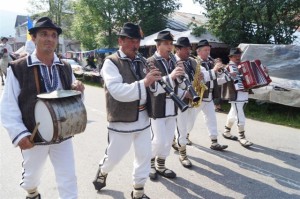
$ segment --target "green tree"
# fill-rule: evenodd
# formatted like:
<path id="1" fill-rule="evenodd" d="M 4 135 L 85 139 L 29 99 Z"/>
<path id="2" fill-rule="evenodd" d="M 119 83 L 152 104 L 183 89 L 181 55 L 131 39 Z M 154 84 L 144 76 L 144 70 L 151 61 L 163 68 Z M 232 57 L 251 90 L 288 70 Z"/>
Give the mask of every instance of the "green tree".
<path id="1" fill-rule="evenodd" d="M 300 23 L 300 19 L 299 15 L 300 11 L 300 0 L 218 0 L 193 0 L 205 6 L 207 11 L 206 15 L 209 19 L 208 24 L 208 28 L 223 41 L 234 46 L 238 45 L 240 43 L 250 43 L 267 44 L 271 43 L 278 44 L 290 44 L 296 37 L 292 35 L 299 27 Z"/>
<path id="2" fill-rule="evenodd" d="M 31 7 L 29 11 L 32 15 L 34 19 L 44 16 L 47 16 L 53 20 L 58 26 L 62 27 L 63 31 L 63 34 L 67 37 L 71 36 L 70 35 L 69 29 L 72 23 L 73 19 L 73 1 L 71 0 L 29 0 L 29 5 L 30 3 Z"/>
<path id="3" fill-rule="evenodd" d="M 78 0 L 75 7 L 75 17 L 74 24 L 72 28 L 73 34 L 76 39 L 80 40 L 85 48 L 90 49 L 95 48 L 95 45 L 106 47 L 117 47 L 117 34 L 124 23 L 129 21 L 135 23 L 141 22 L 142 29 L 146 35 L 153 33 L 164 28 L 166 22 L 164 17 L 179 8 L 180 4 L 176 3 L 179 0 L 137 0 L 133 1 L 127 0 Z M 94 44 L 90 43 L 92 39 L 94 39 Z"/>
<path id="4" fill-rule="evenodd" d="M 166 17 L 173 12 L 178 9 L 182 5 L 178 3 L 178 0 L 135 0 L 137 1 L 132 1 L 133 5 L 133 14 L 131 18 L 129 18 L 130 20 L 135 22 L 140 21 L 145 35 L 149 35 L 154 33 L 160 30 L 165 29 L 166 25 Z"/>

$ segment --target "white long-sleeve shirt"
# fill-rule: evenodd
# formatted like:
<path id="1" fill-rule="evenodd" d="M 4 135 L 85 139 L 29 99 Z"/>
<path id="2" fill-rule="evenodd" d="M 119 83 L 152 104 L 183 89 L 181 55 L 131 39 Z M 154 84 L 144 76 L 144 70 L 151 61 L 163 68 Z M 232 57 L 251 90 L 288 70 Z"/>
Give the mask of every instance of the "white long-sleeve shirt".
<path id="1" fill-rule="evenodd" d="M 18 103 L 18 97 L 20 93 L 21 89 L 18 81 L 13 72 L 11 68 L 8 68 L 7 73 L 6 84 L 4 88 L 0 102 L 0 118 L 2 125 L 7 131 L 14 146 L 17 146 L 19 141 L 23 138 L 32 135 L 25 126 L 22 120 L 22 115 Z M 32 63 L 41 63 L 36 56 L 36 51 L 34 51 L 31 56 Z M 57 56 L 54 53 L 54 60 L 51 68 L 56 67 L 55 64 L 60 62 Z M 58 85 L 57 90 L 62 89 L 62 85 L 58 74 Z M 72 79 L 73 83 L 76 80 L 73 74 Z M 40 67 L 44 67 L 41 64 Z M 32 66 L 27 66 L 30 67 Z"/>
<path id="2" fill-rule="evenodd" d="M 201 73 L 203 73 L 204 78 L 204 82 L 209 82 L 210 86 L 209 86 L 211 89 L 214 88 L 215 84 L 214 86 L 214 81 L 217 77 L 215 71 L 213 69 L 209 69 L 208 62 L 210 60 L 205 60 L 207 61 L 200 59 L 202 58 L 198 58 L 202 61 L 201 68 Z M 209 91 L 209 94 L 207 98 L 203 98 L 202 101 L 207 102 L 209 102 L 213 100 L 212 97 L 212 93 L 213 92 Z M 206 65 L 206 68 L 202 66 L 202 64 Z"/>
<path id="3" fill-rule="evenodd" d="M 140 100 L 140 104 L 142 105 L 146 104 L 147 96 L 145 84 L 143 79 L 138 81 L 133 82 L 129 84 L 123 82 L 123 78 L 119 72 L 118 68 L 110 59 L 106 59 L 104 63 L 101 71 L 101 75 L 109 92 L 115 100 L 122 102 L 130 102 Z M 136 132 L 144 129 L 150 126 L 150 122 L 148 114 L 146 110 L 139 112 L 139 117 L 137 121 L 133 122 L 108 122 L 108 129 L 118 132 L 127 133 Z M 161 87 L 156 83 L 156 87 L 151 89 L 150 90 L 157 94 L 165 92 L 162 87 Z M 127 56 L 119 49 L 119 54 L 123 59 Z"/>

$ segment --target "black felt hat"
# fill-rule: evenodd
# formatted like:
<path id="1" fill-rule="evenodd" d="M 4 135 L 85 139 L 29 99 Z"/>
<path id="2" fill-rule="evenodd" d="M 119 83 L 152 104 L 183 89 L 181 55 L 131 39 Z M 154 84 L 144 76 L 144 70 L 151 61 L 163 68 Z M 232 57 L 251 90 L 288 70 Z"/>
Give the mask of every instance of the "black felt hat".
<path id="1" fill-rule="evenodd" d="M 50 18 L 46 17 L 41 17 L 43 18 L 38 19 L 35 24 L 34 27 L 30 28 L 29 30 L 29 34 L 31 34 L 36 33 L 38 29 L 44 28 L 48 28 L 55 29 L 57 31 L 58 35 L 62 33 L 62 29 L 55 24 L 54 24 Z"/>
<path id="2" fill-rule="evenodd" d="M 171 33 L 170 31 L 162 31 L 158 33 L 157 38 L 158 39 L 153 40 L 157 42 L 158 41 L 166 40 L 170 41 L 174 41 L 174 37 Z"/>
<path id="3" fill-rule="evenodd" d="M 1 41 L 6 40 L 8 41 L 8 38 L 7 37 L 3 37 L 2 36 Z"/>
<path id="4" fill-rule="evenodd" d="M 242 50 L 239 48 L 238 48 L 234 47 L 236 48 L 232 48 L 231 47 L 230 52 L 228 56 L 230 57 L 234 55 L 238 55 L 242 54 Z"/>
<path id="5" fill-rule="evenodd" d="M 143 34 L 141 29 L 140 26 L 129 22 L 128 22 L 124 24 L 122 29 L 118 35 L 121 36 L 126 36 L 126 37 L 139 39 L 143 38 Z"/>
<path id="6" fill-rule="evenodd" d="M 206 46 L 210 46 L 211 48 L 211 46 L 207 40 L 205 38 L 204 40 L 200 40 L 198 43 L 196 48 L 198 49 L 198 48 Z"/>
<path id="7" fill-rule="evenodd" d="M 191 47 L 191 44 L 188 38 L 189 37 L 180 37 L 180 39 L 179 37 L 174 45 L 176 46 L 174 47 Z"/>

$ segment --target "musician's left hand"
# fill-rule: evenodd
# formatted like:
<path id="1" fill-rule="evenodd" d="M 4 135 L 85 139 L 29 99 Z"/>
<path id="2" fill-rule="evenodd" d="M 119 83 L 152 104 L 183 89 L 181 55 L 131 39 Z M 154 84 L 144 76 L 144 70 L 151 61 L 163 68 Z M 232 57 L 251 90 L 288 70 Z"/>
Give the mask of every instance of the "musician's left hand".
<path id="1" fill-rule="evenodd" d="M 236 77 L 237 75 L 237 73 L 233 72 L 228 73 L 231 75 L 229 76 Z"/>
<path id="2" fill-rule="evenodd" d="M 264 72 L 268 74 L 269 74 L 268 68 L 266 66 L 262 67 L 264 68 Z"/>
<path id="3" fill-rule="evenodd" d="M 171 73 L 171 78 L 174 80 L 177 78 L 185 75 L 185 71 L 182 64 L 182 67 L 179 65 L 178 64 L 176 68 L 175 66 L 175 68 Z"/>
<path id="4" fill-rule="evenodd" d="M 224 68 L 224 66 L 222 62 L 216 62 L 216 64 L 215 64 L 213 69 L 215 72 L 219 72 L 221 68 Z"/>
<path id="5" fill-rule="evenodd" d="M 188 92 L 190 91 L 186 92 L 184 97 L 188 99 L 192 99 L 192 96 L 190 92 Z"/>
<path id="6" fill-rule="evenodd" d="M 184 69 L 184 61 L 177 61 L 176 63 L 176 67 L 179 67 Z"/>
<path id="7" fill-rule="evenodd" d="M 200 82 L 204 80 L 204 74 L 201 72 L 200 71 L 198 78 L 199 83 Z"/>
<path id="8" fill-rule="evenodd" d="M 78 80 L 74 80 L 76 81 L 71 85 L 71 89 L 74 90 L 75 90 L 79 91 L 83 93 L 85 88 L 82 82 Z"/>

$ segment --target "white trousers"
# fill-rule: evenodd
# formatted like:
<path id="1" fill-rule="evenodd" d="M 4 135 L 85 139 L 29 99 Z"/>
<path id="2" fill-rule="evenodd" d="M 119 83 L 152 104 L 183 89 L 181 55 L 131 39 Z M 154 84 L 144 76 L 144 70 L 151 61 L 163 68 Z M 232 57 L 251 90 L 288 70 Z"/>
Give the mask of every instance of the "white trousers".
<path id="1" fill-rule="evenodd" d="M 227 116 L 227 120 L 226 125 L 227 127 L 231 128 L 235 122 L 237 122 L 238 130 L 239 132 L 244 131 L 245 121 L 246 120 L 244 112 L 244 107 L 245 103 L 243 102 L 239 102 L 237 103 L 231 102 L 231 108 Z"/>
<path id="2" fill-rule="evenodd" d="M 175 129 L 176 125 L 176 117 L 169 117 L 165 118 L 151 119 L 152 139 L 152 158 L 159 157 L 164 159 L 168 156 L 169 156 L 174 136 Z"/>
<path id="3" fill-rule="evenodd" d="M 187 135 L 192 129 L 194 125 L 196 119 L 198 115 L 198 113 L 202 111 L 203 119 L 204 117 L 204 122 L 207 128 L 209 137 L 212 139 L 217 139 L 218 134 L 217 125 L 217 121 L 215 111 L 215 107 L 213 101 L 207 102 L 202 101 L 200 107 L 190 108 L 184 112 L 183 113 L 179 111 L 177 118 L 177 127 L 175 135 L 176 135 L 177 142 L 180 146 L 182 145 L 186 145 L 187 141 L 186 139 Z"/>
<path id="4" fill-rule="evenodd" d="M 126 155 L 130 149 L 133 143 L 134 149 L 134 158 L 133 181 L 133 185 L 139 185 L 143 186 L 148 178 L 150 172 L 151 162 L 150 163 L 151 155 L 151 144 L 150 129 L 148 128 L 144 130 L 136 133 L 119 133 L 112 131 L 108 130 L 109 142 L 108 147 L 107 147 L 105 156 L 100 162 L 101 171 L 105 173 L 109 173 L 122 159 Z"/>
<path id="5" fill-rule="evenodd" d="M 23 162 L 23 177 L 20 186 L 26 190 L 30 190 L 34 189 L 38 187 L 40 183 L 42 174 L 42 170 L 46 161 L 48 156 L 54 168 L 55 173 L 58 192 L 61 199 L 77 199 L 78 195 L 77 184 L 77 179 L 75 173 L 75 165 L 74 156 L 73 152 L 72 139 L 67 140 L 62 142 L 63 143 L 48 145 L 37 145 L 30 149 L 26 150 L 22 150 Z"/>
<path id="6" fill-rule="evenodd" d="M 188 108 L 187 110 L 183 112 L 179 110 L 178 109 L 178 113 L 176 121 L 176 127 L 175 134 L 176 140 L 179 146 L 185 146 L 187 143 L 187 134 L 192 130 L 197 116 L 199 112 L 200 111 L 196 109 L 198 108 Z"/>
<path id="7" fill-rule="evenodd" d="M 199 108 L 202 112 L 205 124 L 208 130 L 208 134 L 211 139 L 217 139 L 218 134 L 217 125 L 217 121 L 216 117 L 215 108 L 213 101 L 207 102 L 205 102 L 203 101 L 200 106 Z"/>

